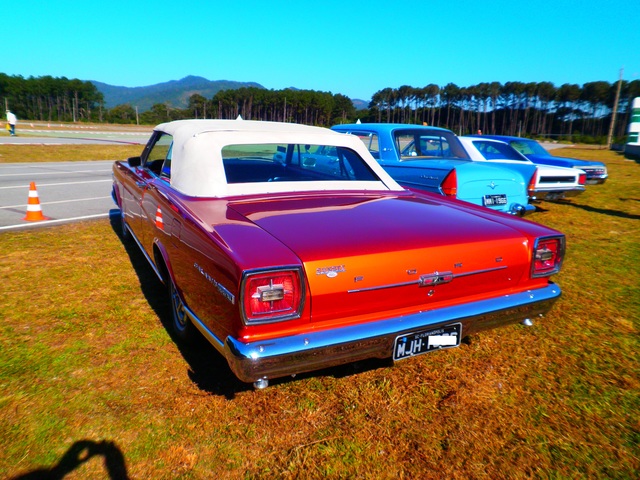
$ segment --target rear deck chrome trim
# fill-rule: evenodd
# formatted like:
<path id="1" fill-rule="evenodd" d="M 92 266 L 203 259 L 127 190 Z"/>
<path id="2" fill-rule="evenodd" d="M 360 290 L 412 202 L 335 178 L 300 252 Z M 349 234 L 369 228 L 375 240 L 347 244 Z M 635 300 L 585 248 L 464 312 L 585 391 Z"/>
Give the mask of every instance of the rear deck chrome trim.
<path id="1" fill-rule="evenodd" d="M 408 286 L 415 285 L 422 286 L 422 282 L 420 278 L 419 279 L 413 280 L 409 282 L 405 282 L 394 284 L 375 286 L 358 289 L 348 290 L 347 293 L 359 293 L 363 292 L 380 290 L 392 288 Z M 493 268 L 461 273 L 453 274 L 453 279 L 460 277 L 468 276 L 506 269 L 508 266 L 502 266 Z"/>

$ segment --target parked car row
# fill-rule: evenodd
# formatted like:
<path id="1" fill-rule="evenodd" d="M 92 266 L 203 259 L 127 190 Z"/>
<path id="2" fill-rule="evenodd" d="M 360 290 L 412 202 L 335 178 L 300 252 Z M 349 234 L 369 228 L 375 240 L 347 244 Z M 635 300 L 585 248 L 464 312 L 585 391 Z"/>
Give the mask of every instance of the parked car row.
<path id="1" fill-rule="evenodd" d="M 504 168 L 490 161 L 472 161 L 460 140 L 448 130 L 405 126 L 339 126 L 333 130 L 292 124 L 230 120 L 183 120 L 157 125 L 141 156 L 113 163 L 113 199 L 120 208 L 123 238 L 133 238 L 165 287 L 171 302 L 174 338 L 185 343 L 201 333 L 227 361 L 232 372 L 241 380 L 263 389 L 273 379 L 370 358 L 404 359 L 460 345 L 461 338 L 479 331 L 518 322 L 528 325 L 545 314 L 561 294 L 561 289 L 549 279 L 561 269 L 565 251 L 565 236 L 560 232 L 500 211 L 522 214 L 537 187 L 535 166 L 521 161 Z"/>
<path id="2" fill-rule="evenodd" d="M 374 157 L 396 181 L 406 188 L 437 193 L 512 214 L 524 215 L 536 210 L 530 202 L 544 200 L 550 201 L 574 197 L 585 191 L 585 184 L 602 183 L 607 179 L 606 166 L 600 162 L 592 162 L 554 157 L 544 158 L 539 153 L 545 149 L 533 140 L 522 139 L 507 141 L 512 137 L 482 136 L 459 137 L 449 130 L 426 126 L 382 123 L 378 124 L 348 124 L 331 127 L 335 131 L 356 135 L 367 147 Z M 525 155 L 535 148 L 538 155 Z"/>
<path id="3" fill-rule="evenodd" d="M 406 188 L 440 194 L 500 211 L 521 215 L 534 211 L 535 207 L 529 204 L 529 196 L 528 189 L 533 187 L 536 168 L 531 165 L 517 165 L 512 168 L 503 168 L 499 165 L 472 161 L 461 142 L 453 132 L 442 128 L 382 123 L 384 124 L 359 124 L 339 125 L 331 128 L 335 131 L 355 135 L 362 140 L 373 156 L 398 183 Z"/>

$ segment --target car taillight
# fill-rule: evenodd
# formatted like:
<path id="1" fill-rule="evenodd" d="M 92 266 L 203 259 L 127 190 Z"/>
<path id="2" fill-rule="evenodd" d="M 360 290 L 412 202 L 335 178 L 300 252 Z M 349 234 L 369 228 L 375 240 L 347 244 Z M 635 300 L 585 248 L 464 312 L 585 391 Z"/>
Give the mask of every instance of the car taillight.
<path id="1" fill-rule="evenodd" d="M 456 171 L 454 168 L 446 177 L 442 183 L 440 188 L 442 192 L 445 196 L 457 197 L 457 176 Z"/>
<path id="2" fill-rule="evenodd" d="M 582 173 L 578 175 L 580 176 L 579 177 L 578 181 L 579 185 L 585 185 L 586 183 L 586 173 Z"/>
<path id="3" fill-rule="evenodd" d="M 259 271 L 246 273 L 243 279 L 241 290 L 243 294 L 242 311 L 244 320 L 248 324 L 265 323 L 292 319 L 300 316 L 302 310 L 304 297 L 301 270 L 297 269 L 290 269 Z"/>
<path id="4" fill-rule="evenodd" d="M 535 191 L 537 179 L 537 174 L 538 172 L 537 167 L 530 180 L 527 188 L 528 196 L 531 198 L 535 197 Z"/>
<path id="5" fill-rule="evenodd" d="M 560 269 L 564 255 L 565 247 L 565 236 L 556 236 L 554 237 L 543 237 L 536 239 L 534 246 L 532 265 L 532 277 L 538 277 L 549 276 L 558 272 Z"/>

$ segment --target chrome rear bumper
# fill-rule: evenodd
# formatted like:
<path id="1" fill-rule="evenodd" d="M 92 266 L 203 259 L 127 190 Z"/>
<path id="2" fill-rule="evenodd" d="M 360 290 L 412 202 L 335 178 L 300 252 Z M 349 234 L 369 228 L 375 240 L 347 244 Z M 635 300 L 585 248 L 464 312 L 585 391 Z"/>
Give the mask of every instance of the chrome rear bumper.
<path id="1" fill-rule="evenodd" d="M 604 176 L 591 177 L 587 177 L 586 184 L 589 185 L 597 185 L 604 184 L 608 178 L 608 174 Z"/>
<path id="2" fill-rule="evenodd" d="M 194 323 L 227 360 L 233 373 L 242 381 L 266 384 L 271 379 L 321 369 L 370 358 L 390 358 L 396 336 L 427 328 L 436 328 L 453 323 L 462 323 L 462 337 L 484 330 L 544 315 L 561 295 L 561 289 L 556 285 L 551 283 L 543 288 L 481 301 L 361 324 L 341 328 L 309 332 L 305 334 L 277 338 L 259 342 L 245 343 L 229 336 L 223 343 L 192 315 Z"/>
<path id="3" fill-rule="evenodd" d="M 515 203 L 510 206 L 509 213 L 513 215 L 522 216 L 520 217 L 527 215 L 536 211 L 536 206 L 529 204 L 523 205 Z"/>
<path id="4" fill-rule="evenodd" d="M 535 190 L 534 200 L 545 200 L 550 201 L 562 199 L 567 198 L 572 198 L 581 194 L 586 190 L 582 185 L 578 187 L 568 188 L 565 189 L 556 187 L 542 188 Z"/>

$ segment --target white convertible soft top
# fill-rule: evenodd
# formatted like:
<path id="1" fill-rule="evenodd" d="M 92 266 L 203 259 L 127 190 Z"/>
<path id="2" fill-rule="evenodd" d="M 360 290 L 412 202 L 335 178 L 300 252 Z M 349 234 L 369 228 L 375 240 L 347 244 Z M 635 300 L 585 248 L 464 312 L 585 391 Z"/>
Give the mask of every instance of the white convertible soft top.
<path id="1" fill-rule="evenodd" d="M 375 160 L 361 141 L 355 136 L 338 133 L 324 128 L 288 123 L 236 120 L 179 120 L 158 125 L 154 130 L 170 134 L 173 138 L 171 166 L 171 185 L 177 190 L 189 196 L 202 197 L 220 197 L 249 194 L 325 190 L 403 190 L 384 170 Z M 224 146 L 245 144 L 304 144 L 346 147 L 354 151 L 365 160 L 378 177 L 380 181 L 311 181 L 244 183 L 227 183 L 221 152 Z"/>

